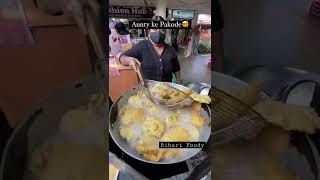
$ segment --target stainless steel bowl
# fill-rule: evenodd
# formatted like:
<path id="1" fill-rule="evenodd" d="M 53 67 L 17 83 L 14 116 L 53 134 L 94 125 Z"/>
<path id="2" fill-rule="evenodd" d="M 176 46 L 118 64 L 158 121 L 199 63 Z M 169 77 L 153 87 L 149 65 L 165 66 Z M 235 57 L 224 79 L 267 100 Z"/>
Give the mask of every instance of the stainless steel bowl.
<path id="1" fill-rule="evenodd" d="M 211 85 L 205 84 L 205 83 L 189 82 L 190 83 L 185 83 L 184 86 L 185 86 L 192 89 L 193 91 L 197 93 L 201 93 L 202 90 L 208 88 L 210 89 Z"/>
<path id="2" fill-rule="evenodd" d="M 142 90 L 142 87 L 138 86 L 129 90 L 116 100 L 112 106 L 111 107 L 109 115 L 109 132 L 112 138 L 119 148 L 126 153 L 136 159 L 145 162 L 155 164 L 172 164 L 184 161 L 190 158 L 195 155 L 201 150 L 200 148 L 194 149 L 188 149 L 187 153 L 182 155 L 177 159 L 171 158 L 173 159 L 164 159 L 158 162 L 146 160 L 143 156 L 139 154 L 128 144 L 126 140 L 120 137 L 119 129 L 117 125 L 117 121 L 119 121 L 118 114 L 119 109 L 127 104 L 128 99 L 132 96 L 137 94 L 138 92 Z M 207 127 L 205 127 L 201 130 L 200 131 L 200 137 L 199 141 L 203 142 L 207 142 L 210 136 L 211 132 L 211 111 L 209 106 L 207 105 L 203 105 L 201 110 L 201 114 L 205 117 L 205 124 L 207 124 Z"/>
<path id="3" fill-rule="evenodd" d="M 152 95 L 150 91 L 150 89 L 147 90 L 149 91 L 145 93 L 148 94 L 148 95 L 153 101 L 155 103 L 161 107 L 163 108 L 172 109 L 180 108 L 186 106 L 188 106 L 192 104 L 193 100 L 190 96 L 186 97 L 183 101 L 170 105 L 164 105 L 159 103 Z M 182 85 L 174 83 L 166 82 L 162 82 L 160 83 L 164 83 L 168 86 L 183 92 L 184 92 L 189 89 L 188 88 Z M 149 88 L 154 86 L 159 81 L 147 80 L 146 81 L 148 84 Z"/>

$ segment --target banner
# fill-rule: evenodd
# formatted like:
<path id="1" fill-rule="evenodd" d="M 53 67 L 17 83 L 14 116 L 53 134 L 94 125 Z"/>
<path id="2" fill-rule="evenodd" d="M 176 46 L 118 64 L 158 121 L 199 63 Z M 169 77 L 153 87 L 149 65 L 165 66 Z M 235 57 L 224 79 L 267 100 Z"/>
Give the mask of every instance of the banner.
<path id="1" fill-rule="evenodd" d="M 153 7 L 149 7 L 149 11 L 146 7 L 128 6 L 109 6 L 109 17 L 126 18 L 152 18 L 153 14 L 154 16 L 153 11 L 157 8 Z"/>

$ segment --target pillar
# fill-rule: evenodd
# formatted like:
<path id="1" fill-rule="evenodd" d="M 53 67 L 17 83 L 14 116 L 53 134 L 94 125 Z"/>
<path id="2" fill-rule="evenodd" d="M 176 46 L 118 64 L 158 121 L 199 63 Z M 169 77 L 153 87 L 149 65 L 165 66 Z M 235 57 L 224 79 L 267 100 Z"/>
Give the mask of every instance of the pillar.
<path id="1" fill-rule="evenodd" d="M 166 14 L 167 0 L 158 0 L 157 5 L 156 15 L 161 16 L 166 19 Z"/>

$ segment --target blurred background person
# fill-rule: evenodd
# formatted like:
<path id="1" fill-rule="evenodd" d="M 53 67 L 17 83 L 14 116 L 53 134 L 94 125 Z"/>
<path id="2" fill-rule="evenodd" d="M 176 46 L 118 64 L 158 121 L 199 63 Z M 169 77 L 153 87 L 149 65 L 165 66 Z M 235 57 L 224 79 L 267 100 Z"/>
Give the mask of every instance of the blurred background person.
<path id="1" fill-rule="evenodd" d="M 122 47 L 120 43 L 119 38 L 120 34 L 117 31 L 115 25 L 116 27 L 116 23 L 112 22 L 110 22 L 109 25 L 110 32 L 111 32 L 109 36 L 109 45 L 110 51 L 108 52 L 111 52 L 111 55 L 117 56 L 121 54 L 122 52 Z"/>
<path id="2" fill-rule="evenodd" d="M 197 56 L 199 52 L 198 49 L 199 42 L 200 40 L 200 29 L 198 28 L 200 28 L 198 25 L 197 27 L 193 29 L 194 36 L 193 41 L 192 50 L 191 55 L 193 56 Z"/>
<path id="3" fill-rule="evenodd" d="M 118 39 L 122 49 L 122 52 L 126 51 L 131 48 L 132 48 L 131 35 L 126 26 L 121 22 L 120 22 L 115 25 L 115 28 L 118 34 L 119 34 Z"/>
<path id="4" fill-rule="evenodd" d="M 126 27 L 124 23 L 120 22 L 118 22 L 117 24 L 116 22 L 115 28 L 118 33 L 118 34 L 123 35 L 130 35 L 130 34 Z"/>

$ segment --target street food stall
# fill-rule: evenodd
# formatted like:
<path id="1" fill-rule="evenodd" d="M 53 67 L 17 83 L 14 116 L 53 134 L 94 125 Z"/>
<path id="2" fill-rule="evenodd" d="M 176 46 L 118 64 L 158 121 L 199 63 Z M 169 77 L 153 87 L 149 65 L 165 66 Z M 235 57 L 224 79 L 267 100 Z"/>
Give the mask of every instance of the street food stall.
<path id="1" fill-rule="evenodd" d="M 90 52 L 90 44 L 74 23 L 58 17 L 44 28 L 44 19 L 37 19 L 33 15 L 42 14 L 38 11 L 28 11 L 35 13 L 27 17 L 30 24 L 34 42 L 32 47 L 17 48 L 17 52 L 9 48 L 1 49 L 3 59 L 13 59 L 13 62 L 5 61 L 2 72 L 6 73 L 1 77 L 6 85 L 1 91 L 1 108 L 8 111 L 13 110 L 15 105 L 19 105 L 19 111 L 11 111 L 20 113 L 35 104 L 22 118 L 10 122 L 15 128 L 4 151 L 0 168 L 0 179 L 5 180 L 25 179 L 42 180 L 71 178 L 73 180 L 105 180 L 109 169 L 109 179 L 122 179 L 145 180 L 153 179 L 200 180 L 218 179 L 222 180 L 245 179 L 288 179 L 315 180 L 319 177 L 320 167 L 319 159 L 320 145 L 318 129 L 320 129 L 320 76 L 300 69 L 285 67 L 277 68 L 255 67 L 233 76 L 211 71 L 212 85 L 199 82 L 191 82 L 182 84 L 147 81 L 154 86 L 143 86 L 135 71 L 131 67 L 120 64 L 118 58 L 112 55 L 105 57 L 101 52 L 101 45 L 93 46 Z M 91 41 L 95 42 L 97 35 L 91 31 L 89 36 Z M 103 72 L 97 71 L 94 67 L 101 62 Z M 122 47 L 126 50 L 133 46 L 125 42 Z M 126 11 L 114 7 L 114 12 Z M 105 93 L 108 80 L 109 94 Z M 202 40 L 208 40 L 208 32 Z M 109 76 L 107 81 L 105 74 L 108 70 Z M 107 103 L 108 95 L 112 102 Z M 90 57 L 94 63 L 90 65 Z M 190 148 L 180 148 L 184 145 Z"/>
<path id="2" fill-rule="evenodd" d="M 138 82 L 136 73 L 131 67 L 122 65 L 116 56 L 111 54 L 108 59 L 109 65 L 109 94 L 112 101 L 114 101 L 124 93 L 125 91 L 138 85 Z M 126 25 L 127 30 L 128 28 L 128 20 L 151 20 L 155 7 L 149 7 L 147 8 L 143 6 L 127 6 L 111 5 L 109 8 L 109 22 L 120 22 Z M 140 29 L 134 31 L 130 30 L 130 34 L 122 38 L 126 40 L 120 42 L 122 48 L 122 52 L 129 49 L 140 41 L 145 40 L 145 31 Z"/>
<path id="3" fill-rule="evenodd" d="M 109 149 L 111 153 L 110 157 L 114 157 L 114 155 L 121 160 L 123 164 L 131 166 L 140 174 L 149 179 L 160 179 L 169 178 L 186 179 L 196 166 L 207 157 L 206 153 L 197 148 L 191 151 L 186 150 L 186 154 L 184 153 L 175 152 L 177 155 L 177 159 L 173 158 L 170 158 L 170 155 L 162 155 L 159 153 L 150 154 L 144 151 L 142 146 L 140 146 L 142 149 L 130 147 L 130 134 L 132 134 L 130 128 L 123 125 L 118 113 L 123 112 L 124 116 L 134 118 L 141 118 L 141 113 L 136 114 L 134 109 L 131 114 L 130 103 L 133 103 L 134 99 L 137 101 L 137 107 L 141 108 L 138 102 L 146 103 L 153 107 L 153 103 L 147 100 L 141 93 L 141 88 L 138 84 L 138 78 L 136 73 L 131 67 L 121 65 L 116 57 L 110 55 L 108 60 L 109 64 L 109 93 L 113 102 L 110 112 L 109 133 L 110 131 L 109 145 Z M 202 134 L 206 134 L 204 130 L 205 128 L 210 135 L 209 124 L 210 108 L 204 104 L 203 107 L 197 106 L 201 112 L 194 112 L 195 118 L 205 119 L 205 123 L 199 129 L 192 126 L 188 127 L 190 132 L 193 131 L 189 129 L 194 127 L 194 137 L 197 141 L 197 134 L 198 130 Z M 195 92 L 201 92 L 208 95 L 209 89 L 208 85 L 201 84 L 195 87 Z M 166 113 L 166 109 L 159 109 L 155 106 L 155 112 L 159 111 L 159 114 L 164 114 L 162 118 L 166 119 L 165 114 L 171 114 L 170 112 Z M 120 167 L 115 168 L 113 167 L 108 169 L 117 175 L 121 174 Z M 128 21 L 127 19 L 112 17 L 111 21 L 120 21 L 124 23 Z M 185 45 L 188 41 L 188 34 L 181 31 L 185 35 L 181 40 Z M 210 171 L 206 165 L 203 176 L 209 175 L 207 178 L 210 178 Z M 199 175 L 200 170 L 196 170 L 190 178 Z M 199 137 L 201 141 L 207 141 L 208 136 L 203 136 Z M 189 136 L 183 128 L 177 130 L 182 132 L 182 134 Z M 143 110 L 148 113 L 152 113 L 151 109 L 147 108 Z M 139 127 L 136 127 L 135 131 L 139 132 Z M 184 87 L 188 85 L 178 85 L 174 85 Z M 126 111 L 124 107 L 128 107 L 128 110 Z M 173 128 L 172 132 L 177 131 Z M 194 11 L 191 12 L 194 16 Z M 191 112 L 193 110 L 187 109 Z M 129 135 L 127 138 L 125 134 Z M 119 123 L 121 127 L 119 129 Z"/>

